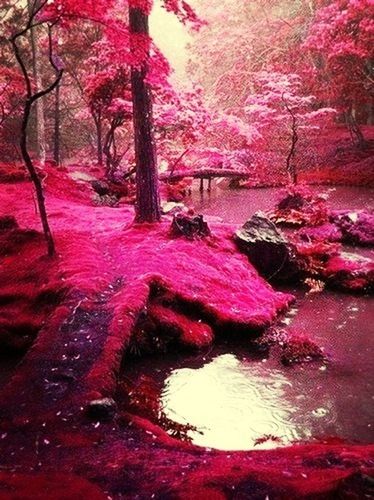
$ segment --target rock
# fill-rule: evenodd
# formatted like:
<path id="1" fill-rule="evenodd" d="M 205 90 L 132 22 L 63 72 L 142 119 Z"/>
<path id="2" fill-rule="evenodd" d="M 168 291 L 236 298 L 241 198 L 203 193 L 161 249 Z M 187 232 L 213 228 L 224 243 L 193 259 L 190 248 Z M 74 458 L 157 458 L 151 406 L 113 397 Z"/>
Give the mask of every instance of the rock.
<path id="1" fill-rule="evenodd" d="M 277 208 L 280 210 L 288 210 L 292 209 L 294 210 L 298 210 L 302 209 L 305 205 L 309 204 L 309 201 L 308 201 L 303 197 L 301 193 L 295 192 L 293 193 L 288 193 L 278 204 Z"/>
<path id="2" fill-rule="evenodd" d="M 207 223 L 203 219 L 203 215 L 191 216 L 181 213 L 174 215 L 171 227 L 171 232 L 172 236 L 176 237 L 183 236 L 187 238 L 192 240 L 196 238 L 202 238 L 210 235 L 211 233 Z"/>
<path id="3" fill-rule="evenodd" d="M 275 223 L 293 226 L 312 225 L 318 225 L 328 221 L 328 208 L 326 202 L 325 196 L 321 195 L 314 195 L 306 186 L 292 186 L 288 191 L 283 199 L 279 202 L 274 211 L 270 216 Z"/>
<path id="4" fill-rule="evenodd" d="M 374 479 L 372 475 L 365 474 L 360 471 L 358 471 L 351 474 L 339 482 L 338 487 L 336 491 L 336 499 L 345 499 L 358 500 L 366 498 L 374 498 Z"/>
<path id="5" fill-rule="evenodd" d="M 103 179 L 99 180 L 91 181 L 91 185 L 98 197 L 100 198 L 96 200 L 97 205 L 102 205 L 115 206 L 121 198 L 124 198 L 130 195 L 129 183 L 124 182 L 120 182 L 116 183 Z"/>
<path id="6" fill-rule="evenodd" d="M 327 283 L 330 287 L 349 292 L 362 293 L 369 293 L 374 291 L 374 262 L 370 259 L 365 258 L 358 255 L 344 252 L 337 254 L 338 255 L 331 256 L 327 263 L 323 273 Z"/>
<path id="7" fill-rule="evenodd" d="M 314 361 L 324 361 L 326 358 L 323 352 L 323 350 L 312 341 L 305 337 L 294 336 L 287 340 L 284 344 L 282 348 L 281 361 L 284 365 L 288 366 L 296 364 Z"/>
<path id="8" fill-rule="evenodd" d="M 178 203 L 170 201 L 168 202 L 164 202 L 162 205 L 162 212 L 163 214 L 174 215 L 181 212 L 187 212 L 188 208 L 182 203 Z"/>
<path id="9" fill-rule="evenodd" d="M 342 233 L 343 237 L 343 241 L 349 244 L 368 246 L 374 245 L 374 212 L 364 211 L 333 211 L 330 217 L 330 221 L 337 226 Z"/>
<path id="10" fill-rule="evenodd" d="M 111 398 L 100 398 L 102 399 L 91 400 L 87 407 L 87 414 L 90 419 L 97 421 L 109 421 L 113 419 L 115 415 L 117 410 L 117 406 L 115 401 Z"/>
<path id="11" fill-rule="evenodd" d="M 11 231 L 9 230 L 17 229 L 19 228 L 18 224 L 16 220 L 13 216 L 7 215 L 5 216 L 1 216 L 0 219 L 0 232 Z"/>
<path id="12" fill-rule="evenodd" d="M 275 224 L 262 213 L 257 213 L 249 220 L 244 224 L 242 228 L 235 233 L 235 239 L 239 248 L 248 256 L 251 263 L 255 266 L 259 273 L 267 279 L 280 280 L 286 280 L 299 278 L 301 271 L 301 263 L 298 261 L 294 247 L 290 244 L 282 233 L 276 228 Z"/>
<path id="13" fill-rule="evenodd" d="M 103 180 L 96 180 L 91 182 L 91 185 L 95 192 L 100 196 L 110 195 L 111 193 L 109 183 Z"/>

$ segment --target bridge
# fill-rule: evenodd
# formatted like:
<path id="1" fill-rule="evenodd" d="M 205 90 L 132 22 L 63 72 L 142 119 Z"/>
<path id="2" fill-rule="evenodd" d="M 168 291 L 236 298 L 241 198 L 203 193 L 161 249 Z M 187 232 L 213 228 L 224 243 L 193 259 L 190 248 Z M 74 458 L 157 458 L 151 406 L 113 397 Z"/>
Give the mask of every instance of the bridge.
<path id="1" fill-rule="evenodd" d="M 193 170 L 188 170 L 169 172 L 165 172 L 160 174 L 160 180 L 174 182 L 176 182 L 185 178 L 189 178 L 200 179 L 200 190 L 203 191 L 204 189 L 204 179 L 208 180 L 208 190 L 212 189 L 211 188 L 211 182 L 213 178 L 221 178 L 244 179 L 249 179 L 253 175 L 247 171 L 240 171 L 232 169 L 215 169 L 203 168 L 205 169 Z"/>

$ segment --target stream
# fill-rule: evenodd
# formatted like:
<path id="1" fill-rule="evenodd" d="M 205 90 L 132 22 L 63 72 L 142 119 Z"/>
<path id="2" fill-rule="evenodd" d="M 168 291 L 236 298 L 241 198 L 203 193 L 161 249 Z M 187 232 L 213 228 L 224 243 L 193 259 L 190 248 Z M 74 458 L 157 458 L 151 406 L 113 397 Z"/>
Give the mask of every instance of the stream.
<path id="1" fill-rule="evenodd" d="M 296 302 L 280 321 L 280 326 L 286 327 L 298 334 L 305 335 L 324 349 L 328 361 L 285 366 L 280 362 L 279 348 L 273 348 L 267 356 L 255 353 L 245 341 L 240 344 L 221 343 L 206 351 L 191 355 L 173 353 L 134 360 L 126 368 L 126 376 L 135 384 L 144 375 L 154 379 L 159 388 L 159 402 L 163 413 L 171 421 L 190 426 L 186 436 L 196 445 L 224 450 L 262 449 L 288 445 L 295 442 L 337 438 L 351 442 L 368 443 L 374 439 L 374 392 L 373 388 L 374 358 L 371 338 L 374 328 L 373 298 L 366 296 L 356 296 L 330 291 L 307 295 L 299 289 L 288 288 L 297 298 Z M 211 193 L 193 191 L 191 203 L 198 213 L 219 218 L 228 223 L 244 223 L 255 211 L 272 209 L 279 198 L 279 189 L 225 190 L 215 187 Z M 373 207 L 374 190 L 348 187 L 325 188 L 313 187 L 316 192 L 328 192 L 330 204 L 336 209 L 345 208 L 356 209 Z M 354 252 L 373 257 L 373 249 L 355 249 Z"/>

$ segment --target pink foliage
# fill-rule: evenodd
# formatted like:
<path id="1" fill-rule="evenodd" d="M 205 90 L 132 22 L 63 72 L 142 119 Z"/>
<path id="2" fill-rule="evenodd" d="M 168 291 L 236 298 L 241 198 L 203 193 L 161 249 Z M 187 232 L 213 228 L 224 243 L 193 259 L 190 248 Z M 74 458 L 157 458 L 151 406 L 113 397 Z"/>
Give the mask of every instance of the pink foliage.
<path id="1" fill-rule="evenodd" d="M 374 3 L 370 0 L 335 0 L 318 10 L 309 31 L 305 46 L 316 60 L 320 59 L 320 64 L 322 68 L 321 77 L 318 82 L 326 97 L 345 110 L 355 102 L 369 102 L 371 89 L 374 87 L 368 66 L 368 61 L 372 60 L 374 53 L 373 45 L 374 27 Z"/>

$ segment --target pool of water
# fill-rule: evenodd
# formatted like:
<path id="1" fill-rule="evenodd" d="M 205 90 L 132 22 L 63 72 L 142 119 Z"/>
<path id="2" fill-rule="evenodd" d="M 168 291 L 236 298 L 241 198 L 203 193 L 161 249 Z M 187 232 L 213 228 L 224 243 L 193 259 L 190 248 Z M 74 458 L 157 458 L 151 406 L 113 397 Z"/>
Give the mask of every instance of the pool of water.
<path id="1" fill-rule="evenodd" d="M 280 322 L 279 326 L 308 337 L 325 350 L 328 360 L 286 367 L 281 362 L 280 347 L 275 347 L 266 354 L 255 353 L 249 341 L 244 340 L 239 344 L 225 343 L 195 355 L 171 354 L 142 359 L 127 365 L 126 374 L 135 386 L 144 374 L 154 381 L 157 387 L 160 408 L 168 420 L 193 427 L 187 431 L 188 438 L 197 445 L 225 450 L 261 449 L 282 446 L 299 441 L 310 441 L 336 437 L 351 442 L 370 443 L 374 437 L 374 355 L 372 345 L 372 336 L 374 332 L 374 302 L 372 297 L 351 295 L 328 291 L 310 295 L 293 288 L 297 301 Z M 218 216 L 227 222 L 242 223 L 258 209 L 266 210 L 272 208 L 280 195 L 276 189 L 259 189 L 248 191 L 223 191 L 216 189 L 210 195 L 193 192 L 193 200 L 198 211 L 208 215 Z M 373 190 L 340 187 L 330 191 L 330 203 L 335 208 L 359 209 L 373 205 Z M 368 248 L 365 253 L 368 257 L 372 251 Z"/>
<path id="2" fill-rule="evenodd" d="M 257 210 L 271 210 L 279 200 L 283 191 L 281 189 L 273 188 L 239 189 L 240 190 L 222 189 L 215 185 L 211 192 L 200 192 L 196 183 L 192 191 L 192 195 L 189 202 L 195 209 L 199 213 L 211 216 L 217 216 L 230 223 L 243 223 L 253 215 Z M 370 188 L 364 188 L 340 186 L 336 187 L 318 186 L 313 186 L 310 188 L 314 193 L 327 193 L 329 204 L 336 209 L 353 209 L 374 208 L 374 189 Z"/>

